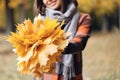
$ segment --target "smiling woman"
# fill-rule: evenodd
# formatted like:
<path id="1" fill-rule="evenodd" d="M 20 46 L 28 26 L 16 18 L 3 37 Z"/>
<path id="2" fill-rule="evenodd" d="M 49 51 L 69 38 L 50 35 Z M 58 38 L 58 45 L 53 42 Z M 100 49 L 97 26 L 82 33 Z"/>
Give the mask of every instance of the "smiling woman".
<path id="1" fill-rule="evenodd" d="M 59 62 L 55 62 L 52 66 L 51 64 L 52 69 L 51 73 L 44 73 L 42 77 L 43 80 L 76 80 L 82 80 L 82 50 L 84 49 L 88 39 L 90 35 L 90 17 L 89 15 L 84 13 L 80 13 L 77 8 L 77 0 L 35 0 L 34 7 L 34 12 L 36 13 L 36 17 L 39 14 L 41 14 L 43 20 L 48 17 L 49 17 L 54 20 L 54 19 L 58 19 L 57 21 L 61 23 L 63 21 L 64 21 L 64 25 L 61 27 L 64 32 L 67 32 L 72 34 L 67 38 L 70 40 L 68 45 L 64 50 L 62 54 L 62 57 L 60 57 L 61 61 Z"/>

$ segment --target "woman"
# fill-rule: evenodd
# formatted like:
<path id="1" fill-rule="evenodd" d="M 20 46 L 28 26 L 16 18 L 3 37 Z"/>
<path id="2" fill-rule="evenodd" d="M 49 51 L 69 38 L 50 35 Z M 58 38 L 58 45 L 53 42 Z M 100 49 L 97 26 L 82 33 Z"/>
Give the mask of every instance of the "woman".
<path id="1" fill-rule="evenodd" d="M 45 80 L 82 80 L 82 52 L 85 47 L 87 41 L 90 35 L 90 16 L 88 14 L 80 13 L 77 9 L 77 5 L 78 5 L 76 0 L 35 0 L 34 5 L 34 11 L 36 15 L 41 14 L 43 19 L 47 18 L 45 17 L 50 17 L 51 19 L 55 19 L 59 17 L 58 21 L 61 22 L 62 22 L 64 19 L 65 23 L 62 27 L 62 28 L 65 32 L 69 32 L 71 33 L 70 38 L 69 36 L 70 41 L 68 45 L 63 53 L 61 58 L 62 60 L 61 62 L 57 62 L 52 66 L 53 68 L 53 72 L 50 74 L 48 74 L 44 73 L 42 79 Z"/>

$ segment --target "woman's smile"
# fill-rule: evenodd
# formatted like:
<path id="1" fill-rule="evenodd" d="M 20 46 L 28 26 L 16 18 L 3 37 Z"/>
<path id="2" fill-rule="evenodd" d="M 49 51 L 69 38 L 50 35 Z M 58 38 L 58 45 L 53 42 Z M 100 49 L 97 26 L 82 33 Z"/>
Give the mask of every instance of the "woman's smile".
<path id="1" fill-rule="evenodd" d="M 56 5 L 56 0 L 50 2 L 48 2 L 48 5 L 52 7 Z"/>
<path id="2" fill-rule="evenodd" d="M 62 0 L 43 0 L 43 2 L 47 8 L 56 9 L 60 8 L 62 5 Z"/>

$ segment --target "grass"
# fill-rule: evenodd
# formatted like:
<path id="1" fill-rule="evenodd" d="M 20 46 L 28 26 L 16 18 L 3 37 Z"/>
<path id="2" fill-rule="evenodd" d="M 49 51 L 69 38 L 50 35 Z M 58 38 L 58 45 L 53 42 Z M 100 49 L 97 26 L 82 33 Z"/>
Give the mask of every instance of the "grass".
<path id="1" fill-rule="evenodd" d="M 118 32 L 113 32 L 115 33 L 105 34 L 96 34 L 92 36 L 89 40 L 85 50 L 84 49 L 83 56 L 83 65 L 84 79 L 87 80 L 120 80 L 120 33 Z"/>
<path id="2" fill-rule="evenodd" d="M 113 32 L 115 33 L 103 34 L 97 33 L 93 33 L 93 35 L 91 37 L 88 41 L 88 43 L 84 51 L 83 52 L 83 70 L 84 80 L 120 80 L 120 49 L 120 32 Z M 1 45 L 3 49 L 0 50 L 0 80 L 32 80 L 32 77 L 29 75 L 22 75 L 15 69 L 17 69 L 16 66 L 17 60 L 16 62 L 17 55 L 14 53 L 13 53 L 11 49 L 12 49 L 10 44 L 5 42 L 4 43 L 5 38 L 0 39 L 0 45 Z M 5 51 L 2 51 L 3 50 Z M 7 50 L 9 51 L 6 51 Z"/>

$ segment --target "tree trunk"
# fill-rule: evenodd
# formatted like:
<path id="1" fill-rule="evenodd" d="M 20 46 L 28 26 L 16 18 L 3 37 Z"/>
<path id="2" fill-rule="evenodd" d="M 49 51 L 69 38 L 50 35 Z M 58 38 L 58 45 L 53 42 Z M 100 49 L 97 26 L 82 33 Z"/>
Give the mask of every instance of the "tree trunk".
<path id="1" fill-rule="evenodd" d="M 24 5 L 21 4 L 20 7 L 20 22 L 23 22 L 26 16 L 26 9 L 25 11 Z"/>
<path id="2" fill-rule="evenodd" d="M 119 30 L 120 28 L 120 6 L 118 6 L 118 14 L 119 18 L 118 16 L 118 20 Z"/>
<path id="3" fill-rule="evenodd" d="M 103 33 L 107 33 L 108 31 L 108 22 L 106 16 L 103 16 L 102 19 L 102 31 Z"/>
<path id="4" fill-rule="evenodd" d="M 10 32 L 11 31 L 15 31 L 14 18 L 14 13 L 13 9 L 12 9 L 8 6 L 9 0 L 6 0 L 6 15 L 7 25 L 6 29 L 7 27 L 6 32 L 8 35 Z"/>

